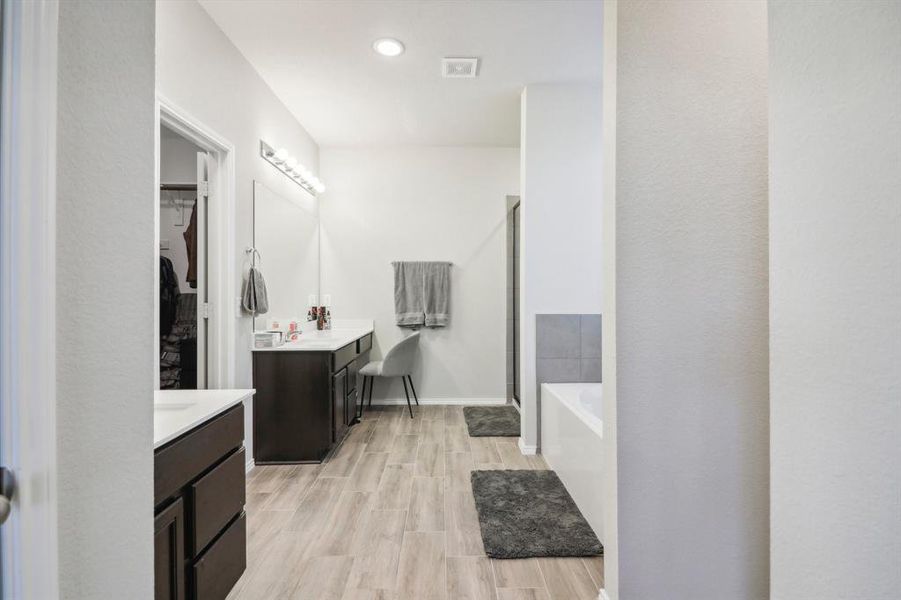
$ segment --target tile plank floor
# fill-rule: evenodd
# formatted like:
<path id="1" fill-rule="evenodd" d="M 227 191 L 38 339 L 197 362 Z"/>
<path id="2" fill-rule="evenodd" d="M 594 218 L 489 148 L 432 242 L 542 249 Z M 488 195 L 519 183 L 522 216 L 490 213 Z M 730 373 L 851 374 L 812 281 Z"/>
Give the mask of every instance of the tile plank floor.
<path id="1" fill-rule="evenodd" d="M 566 558 L 495 560 L 485 557 L 469 477 L 472 469 L 547 469 L 541 456 L 521 456 L 514 438 L 468 438 L 461 406 L 421 406 L 412 423 L 405 408 L 391 406 L 368 409 L 362 423 L 354 427 L 334 456 L 322 465 L 260 466 L 249 472 L 247 488 L 248 542 L 248 568 L 231 593 L 229 600 L 501 600 L 524 599 L 559 600 L 595 600 L 603 583 L 603 558 Z"/>

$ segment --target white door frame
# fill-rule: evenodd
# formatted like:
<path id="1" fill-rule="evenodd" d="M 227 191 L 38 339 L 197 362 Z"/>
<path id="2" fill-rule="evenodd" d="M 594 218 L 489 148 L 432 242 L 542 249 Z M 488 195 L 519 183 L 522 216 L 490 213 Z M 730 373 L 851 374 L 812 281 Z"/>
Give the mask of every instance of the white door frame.
<path id="1" fill-rule="evenodd" d="M 2 0 L 2 110 L 0 116 L 0 309 L 0 461 L 16 475 L 17 483 L 10 518 L 0 529 L 0 577 L 2 598 L 57 598 L 59 594 L 57 521 L 56 406 L 56 152 L 58 3 L 53 0 L 26 2 Z"/>
<path id="2" fill-rule="evenodd" d="M 210 154 L 209 173 L 210 199 L 208 217 L 209 226 L 207 243 L 209 287 L 207 291 L 212 310 L 208 325 L 210 343 L 206 351 L 208 370 L 207 388 L 234 388 L 236 365 L 235 349 L 236 331 L 236 277 L 235 206 L 235 147 L 231 142 L 208 127 L 189 113 L 157 92 L 156 103 L 156 121 L 176 132 Z M 160 213 L 159 191 L 160 179 L 160 137 L 157 131 L 155 145 L 155 227 L 154 250 L 158 253 Z M 159 296 L 154 297 L 155 307 L 155 331 L 159 331 Z M 154 365 L 154 390 L 159 388 L 159 361 Z M 158 280 L 158 261 L 155 261 L 155 287 Z M 156 355 L 159 356 L 159 340 L 155 339 Z"/>

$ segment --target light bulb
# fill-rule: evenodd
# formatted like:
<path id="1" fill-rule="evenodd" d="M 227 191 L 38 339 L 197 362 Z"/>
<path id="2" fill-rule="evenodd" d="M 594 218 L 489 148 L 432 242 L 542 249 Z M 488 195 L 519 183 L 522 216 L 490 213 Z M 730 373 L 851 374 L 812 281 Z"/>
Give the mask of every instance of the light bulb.
<path id="1" fill-rule="evenodd" d="M 388 57 L 394 57 L 398 56 L 404 52 L 404 45 L 398 40 L 391 38 L 382 38 L 377 40 L 373 44 L 373 49 L 380 55 Z"/>
<path id="2" fill-rule="evenodd" d="M 275 160 L 283 164 L 290 156 L 284 148 L 281 148 L 276 151 L 274 158 Z"/>

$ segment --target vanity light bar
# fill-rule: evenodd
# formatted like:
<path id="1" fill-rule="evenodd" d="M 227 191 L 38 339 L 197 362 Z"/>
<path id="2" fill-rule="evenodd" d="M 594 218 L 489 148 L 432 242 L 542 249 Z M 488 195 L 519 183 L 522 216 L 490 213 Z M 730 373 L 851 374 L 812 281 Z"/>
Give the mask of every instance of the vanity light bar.
<path id="1" fill-rule="evenodd" d="M 325 192 L 325 185 L 311 172 L 289 155 L 285 149 L 281 148 L 277 150 L 265 142 L 261 140 L 261 156 L 270 163 L 303 188 L 315 196 Z"/>

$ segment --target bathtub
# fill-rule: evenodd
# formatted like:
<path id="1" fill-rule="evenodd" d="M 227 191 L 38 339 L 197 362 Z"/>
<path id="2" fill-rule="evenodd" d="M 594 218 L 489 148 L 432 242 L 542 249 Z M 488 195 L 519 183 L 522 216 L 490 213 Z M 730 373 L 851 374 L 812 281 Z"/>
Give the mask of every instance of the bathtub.
<path id="1" fill-rule="evenodd" d="M 603 516 L 603 469 L 602 383 L 543 383 L 541 387 L 541 453 L 550 467 L 556 472 L 599 539 L 604 543 Z"/>

